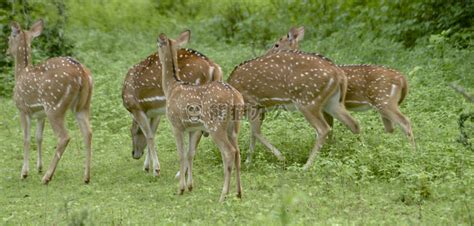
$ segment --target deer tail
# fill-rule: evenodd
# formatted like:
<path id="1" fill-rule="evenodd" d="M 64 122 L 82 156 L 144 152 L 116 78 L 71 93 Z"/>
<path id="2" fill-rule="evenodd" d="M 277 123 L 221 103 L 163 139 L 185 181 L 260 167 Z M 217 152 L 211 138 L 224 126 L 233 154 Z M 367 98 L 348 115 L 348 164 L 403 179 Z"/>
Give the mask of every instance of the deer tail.
<path id="1" fill-rule="evenodd" d="M 345 99 L 347 92 L 348 81 L 346 76 L 345 73 L 344 73 L 340 82 L 340 89 L 341 93 L 339 101 L 341 103 L 344 105 L 345 101 Z"/>
<path id="2" fill-rule="evenodd" d="M 215 68 L 215 70 L 213 72 L 212 77 L 212 81 L 222 81 L 223 79 L 223 74 L 222 70 L 220 66 L 216 64 L 214 64 Z"/>
<path id="3" fill-rule="evenodd" d="M 402 87 L 401 91 L 400 100 L 399 98 L 398 104 L 400 105 L 406 97 L 408 93 L 408 83 L 405 77 L 403 76 L 402 75 L 400 79 L 401 81 L 401 89 Z"/>
<path id="4" fill-rule="evenodd" d="M 90 107 L 91 100 L 92 96 L 93 84 L 92 75 L 89 69 L 88 69 L 83 66 L 82 67 L 83 72 L 81 76 L 83 82 L 82 82 L 78 101 L 76 105 L 76 111 L 80 111 L 84 109 L 89 109 Z"/>

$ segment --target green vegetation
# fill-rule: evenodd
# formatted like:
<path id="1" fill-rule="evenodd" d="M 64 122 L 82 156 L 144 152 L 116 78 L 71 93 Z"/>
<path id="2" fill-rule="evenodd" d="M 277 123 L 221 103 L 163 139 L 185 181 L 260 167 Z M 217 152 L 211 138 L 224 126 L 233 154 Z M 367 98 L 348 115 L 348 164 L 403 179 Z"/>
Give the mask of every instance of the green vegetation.
<path id="1" fill-rule="evenodd" d="M 474 224 L 474 152 L 457 141 L 459 137 L 458 120 L 460 114 L 474 111 L 474 107 L 447 85 L 453 82 L 474 91 L 473 64 L 474 60 L 473 1 L 342 1 L 337 0 L 313 1 L 272 0 L 232 2 L 196 0 L 132 1 L 106 0 L 56 1 L 46 3 L 30 0 L 30 6 L 43 5 L 39 10 L 32 8 L 30 20 L 23 20 L 20 15 L 14 15 L 24 26 L 40 17 L 46 18 L 46 27 L 64 32 L 64 40 L 40 39 L 33 41 L 35 62 L 57 54 L 70 53 L 92 70 L 95 84 L 92 115 L 93 131 L 93 164 L 91 185 L 82 185 L 84 155 L 81 136 L 73 117 L 67 117 L 72 139 L 49 186 L 40 185 L 41 175 L 35 172 L 36 146 L 33 138 L 29 176 L 26 180 L 20 180 L 23 145 L 18 113 L 10 96 L 13 76 L 9 66 L 0 71 L 0 123 L 0 224 L 8 225 L 25 224 L 241 224 L 362 224 L 366 225 L 393 224 L 453 224 L 470 225 Z M 163 174 L 158 179 L 142 171 L 143 160 L 132 160 L 129 130 L 131 118 L 123 107 L 120 94 L 123 80 L 128 68 L 156 51 L 156 37 L 161 32 L 174 36 L 187 27 L 193 31 L 189 47 L 199 50 L 222 66 L 226 78 L 235 65 L 264 52 L 266 47 L 294 25 L 306 25 L 306 35 L 301 47 L 305 51 L 322 53 L 339 64 L 366 63 L 386 65 L 404 72 L 409 80 L 410 92 L 401 109 L 411 120 L 419 149 L 415 153 L 399 128 L 394 134 L 383 134 L 383 125 L 375 112 L 353 113 L 364 129 L 361 135 L 353 135 L 338 122 L 335 126 L 333 138 L 323 149 L 312 169 L 307 172 L 300 171 L 314 142 L 314 131 L 298 112 L 272 112 L 266 117 L 263 132 L 283 153 L 288 161 L 280 162 L 259 143 L 257 147 L 253 164 L 242 169 L 243 200 L 231 196 L 222 204 L 217 202 L 223 181 L 222 164 L 219 152 L 210 139 L 203 139 L 198 148 L 194 170 L 195 189 L 177 197 L 178 181 L 174 179 L 178 164 L 174 141 L 167 120 L 162 120 L 156 139 Z M 44 141 L 44 164 L 48 167 L 56 141 L 48 124 Z M 239 139 L 243 160 L 248 149 L 249 125 L 244 121 Z M 8 18 L 2 13 L 1 49 L 5 47 Z M 0 11 L 11 13 L 11 3 L 20 5 L 27 1 L 0 3 Z M 58 14 L 55 4 L 65 3 L 65 15 Z M 58 50 L 40 47 L 51 42 L 58 43 Z M 472 135 L 472 118 L 465 128 Z"/>

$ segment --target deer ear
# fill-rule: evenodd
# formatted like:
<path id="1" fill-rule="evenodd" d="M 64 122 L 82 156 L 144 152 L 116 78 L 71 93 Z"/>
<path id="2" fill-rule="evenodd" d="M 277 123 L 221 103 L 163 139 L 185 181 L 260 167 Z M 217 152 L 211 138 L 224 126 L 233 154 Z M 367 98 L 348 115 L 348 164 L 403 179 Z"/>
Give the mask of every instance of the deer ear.
<path id="1" fill-rule="evenodd" d="M 160 47 L 163 46 L 165 46 L 167 43 L 168 38 L 167 37 L 164 33 L 161 33 L 158 38 L 158 43 Z"/>
<path id="2" fill-rule="evenodd" d="M 191 31 L 189 30 L 184 30 L 186 31 L 182 32 L 176 41 L 178 46 L 182 46 L 186 44 L 187 44 L 187 43 L 190 39 L 191 35 Z"/>
<path id="3" fill-rule="evenodd" d="M 288 37 L 290 41 L 291 41 L 295 40 L 299 42 L 299 41 L 303 40 L 304 36 L 304 27 L 302 26 L 297 28 L 293 27 L 291 28 L 288 34 Z"/>
<path id="4" fill-rule="evenodd" d="M 14 37 L 20 33 L 21 29 L 21 28 L 18 22 L 14 21 L 12 21 L 10 25 L 12 30 L 11 36 L 12 35 Z"/>
<path id="5" fill-rule="evenodd" d="M 33 37 L 37 37 L 42 33 L 43 29 L 44 23 L 42 19 L 41 19 L 37 21 L 31 26 L 30 33 L 31 33 Z"/>
<path id="6" fill-rule="evenodd" d="M 296 39 L 297 41 L 301 41 L 303 40 L 305 31 L 304 26 L 300 26 L 302 27 L 296 28 Z"/>

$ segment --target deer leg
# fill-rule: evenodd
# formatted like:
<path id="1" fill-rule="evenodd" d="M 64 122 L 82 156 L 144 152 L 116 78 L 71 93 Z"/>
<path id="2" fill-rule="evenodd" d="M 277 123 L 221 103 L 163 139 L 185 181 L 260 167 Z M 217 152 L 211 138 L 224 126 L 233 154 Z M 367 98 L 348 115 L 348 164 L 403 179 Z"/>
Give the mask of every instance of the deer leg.
<path id="1" fill-rule="evenodd" d="M 240 151 L 238 144 L 238 135 L 240 128 L 240 123 L 239 121 L 235 121 L 228 132 L 229 139 L 231 143 L 236 151 L 235 156 L 236 177 L 237 197 L 239 198 L 243 197 L 242 196 L 242 191 L 240 173 L 241 168 Z"/>
<path id="2" fill-rule="evenodd" d="M 388 133 L 393 133 L 394 131 L 393 123 L 390 119 L 386 118 L 383 116 L 381 116 L 383 124 L 384 124 L 385 132 Z"/>
<path id="3" fill-rule="evenodd" d="M 226 132 L 223 132 L 220 134 L 213 133 L 212 138 L 219 148 L 223 159 L 224 179 L 224 183 L 221 195 L 219 201 L 222 202 L 224 201 L 228 193 L 229 193 L 230 183 L 231 174 L 235 156 L 236 155 L 236 151 L 231 143 L 228 139 L 227 136 L 223 135 Z"/>
<path id="4" fill-rule="evenodd" d="M 323 114 L 324 118 L 330 127 L 333 128 L 334 124 L 334 118 L 329 114 L 325 112 L 323 112 Z M 331 140 L 333 139 L 333 134 L 332 129 L 331 129 L 328 134 L 328 139 Z"/>
<path id="5" fill-rule="evenodd" d="M 84 111 L 76 112 L 76 119 L 80 128 L 83 137 L 86 156 L 85 162 L 84 181 L 85 183 L 89 183 L 90 179 L 91 160 L 92 158 L 92 147 L 91 149 L 92 141 L 92 130 L 90 124 L 89 110 L 82 110 Z"/>
<path id="6" fill-rule="evenodd" d="M 416 149 L 416 145 L 414 137 L 412 130 L 411 124 L 408 118 L 405 117 L 400 111 L 398 107 L 392 106 L 393 107 L 383 108 L 379 111 L 382 115 L 382 117 L 384 117 L 395 123 L 399 124 L 402 129 L 408 138 L 409 141 L 414 149 L 415 151 Z"/>
<path id="7" fill-rule="evenodd" d="M 161 116 L 157 116 L 153 118 L 151 118 L 151 128 L 153 136 L 155 136 L 160 122 Z M 153 159 L 151 155 L 152 155 L 148 150 L 147 153 L 145 156 L 144 166 L 144 170 L 148 172 L 149 170 L 149 166 L 151 162 L 152 158 Z"/>
<path id="8" fill-rule="evenodd" d="M 149 148 L 148 149 L 148 144 L 147 144 L 146 148 L 147 148 L 145 155 L 145 157 L 143 166 L 143 170 L 147 172 L 149 172 L 150 167 L 152 159 L 151 156 L 151 152 Z M 147 142 L 148 143 L 148 139 Z"/>
<path id="9" fill-rule="evenodd" d="M 298 108 L 303 114 L 308 122 L 316 129 L 317 137 L 316 142 L 313 148 L 305 165 L 303 166 L 303 170 L 308 170 L 313 164 L 315 159 L 326 139 L 327 135 L 331 129 L 325 120 L 320 108 L 316 107 L 312 109 L 302 106 L 298 106 Z"/>
<path id="10" fill-rule="evenodd" d="M 160 172 L 160 166 L 158 158 L 157 153 L 156 147 L 154 147 L 152 152 L 151 155 L 153 162 L 154 176 L 158 176 Z M 160 122 L 160 116 L 156 116 L 158 117 L 153 118 L 151 122 L 151 126 L 153 137 L 154 138 L 159 124 Z M 154 141 L 153 139 L 153 143 L 154 145 Z"/>
<path id="11" fill-rule="evenodd" d="M 341 93 L 338 89 L 329 99 L 327 103 L 324 108 L 324 111 L 333 117 L 339 120 L 355 134 L 356 134 L 360 133 L 360 129 L 358 124 L 350 114 L 345 107 L 344 104 L 339 101 Z"/>
<path id="12" fill-rule="evenodd" d="M 261 132 L 261 127 L 263 120 L 262 121 L 263 115 L 265 113 L 262 113 L 261 117 L 256 117 L 255 119 L 251 119 L 250 124 L 251 122 L 252 136 L 254 137 L 265 146 L 276 156 L 278 160 L 283 161 L 285 161 L 285 158 L 277 148 L 273 146 Z M 255 147 L 255 142 L 251 148 L 252 150 L 249 149 L 249 156 L 251 156 L 254 151 Z M 247 163 L 249 161 L 248 157 L 247 159 Z"/>
<path id="13" fill-rule="evenodd" d="M 196 149 L 197 146 L 200 140 L 202 135 L 202 131 L 195 131 L 189 133 L 189 141 L 188 146 L 189 149 L 187 157 L 187 186 L 189 191 L 192 191 L 193 187 L 193 180 L 192 176 L 193 160 L 195 155 Z"/>
<path id="14" fill-rule="evenodd" d="M 57 165 L 65 150 L 70 140 L 67 129 L 65 128 L 64 123 L 65 113 L 61 113 L 59 114 L 47 114 L 49 120 L 53 130 L 58 139 L 58 141 L 56 149 L 55 154 L 49 167 L 42 179 L 42 182 L 47 185 L 52 178 L 56 169 Z"/>
<path id="15" fill-rule="evenodd" d="M 359 134 L 360 132 L 360 128 L 358 123 L 350 114 L 345 108 L 342 104 L 337 104 L 338 107 L 331 109 L 335 111 L 328 112 L 329 114 L 340 121 L 347 127 L 355 134 Z"/>
<path id="16" fill-rule="evenodd" d="M 251 126 L 250 145 L 249 148 L 247 155 L 246 164 L 250 164 L 252 159 L 252 156 L 255 150 L 256 140 L 256 134 L 260 132 L 261 125 L 263 122 L 264 112 L 260 111 L 256 116 L 251 116 L 252 118 L 249 117 L 249 121 Z"/>
<path id="17" fill-rule="evenodd" d="M 150 164 L 150 159 L 154 160 L 153 161 L 153 175 L 155 176 L 159 176 L 160 170 L 160 166 L 156 151 L 154 140 L 154 134 L 152 131 L 152 129 L 148 119 L 146 115 L 143 111 L 138 111 L 133 114 L 135 119 L 140 127 L 140 128 L 145 136 L 147 144 L 148 153 L 146 154 L 148 155 L 145 162 L 144 167 L 145 171 L 147 169 L 146 166 Z"/>
<path id="18" fill-rule="evenodd" d="M 38 150 L 37 165 L 37 169 L 40 174 L 42 171 L 42 148 L 43 134 L 45 122 L 45 118 L 39 118 L 37 121 L 36 138 Z"/>
<path id="19" fill-rule="evenodd" d="M 176 128 L 173 128 L 174 135 L 176 140 L 177 151 L 179 156 L 180 165 L 179 186 L 178 194 L 181 195 L 184 193 L 186 185 L 185 180 L 185 173 L 187 166 L 187 162 L 185 149 L 184 144 L 184 132 Z"/>
<path id="20" fill-rule="evenodd" d="M 189 140 L 189 153 L 191 153 L 193 154 L 193 158 L 192 158 L 194 161 L 194 156 L 196 151 L 197 145 L 198 145 L 200 140 L 201 140 L 202 134 L 205 132 L 199 131 L 198 134 L 196 134 L 190 135 Z M 179 169 L 178 172 L 176 172 L 175 178 L 179 178 L 180 172 L 179 174 Z M 188 172 L 188 167 L 186 164 L 186 168 L 185 172 Z M 191 152 L 191 148 L 193 148 L 193 152 Z M 192 136 L 195 136 L 195 138 L 190 137 Z M 190 134 L 192 134 L 191 132 Z"/>
<path id="21" fill-rule="evenodd" d="M 29 161 L 30 143 L 30 139 L 31 139 L 30 135 L 31 121 L 31 117 L 25 113 L 21 112 L 20 115 L 21 124 L 24 135 L 24 144 L 23 142 L 24 149 L 23 164 L 21 172 L 21 178 L 23 179 L 27 177 L 28 176 L 29 168 Z"/>

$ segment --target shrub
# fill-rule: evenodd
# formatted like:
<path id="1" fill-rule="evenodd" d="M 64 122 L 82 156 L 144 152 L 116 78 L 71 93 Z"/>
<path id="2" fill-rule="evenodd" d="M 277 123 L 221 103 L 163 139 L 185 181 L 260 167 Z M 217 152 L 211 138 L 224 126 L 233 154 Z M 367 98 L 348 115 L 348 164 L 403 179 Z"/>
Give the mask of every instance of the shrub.
<path id="1" fill-rule="evenodd" d="M 42 35 L 36 39 L 33 45 L 35 50 L 35 56 L 33 59 L 40 57 L 41 58 L 63 55 L 70 55 L 73 48 L 72 42 L 67 39 L 65 35 L 65 30 L 67 19 L 66 8 L 63 0 L 55 0 L 50 2 L 36 1 L 30 2 L 26 0 L 19 1 L 4 1 L 0 2 L 0 31 L 0 96 L 10 96 L 14 85 L 13 66 L 13 58 L 5 54 L 8 47 L 8 38 L 11 32 L 10 24 L 13 20 L 19 22 L 24 30 L 38 19 L 43 18 L 45 21 L 45 26 Z"/>

